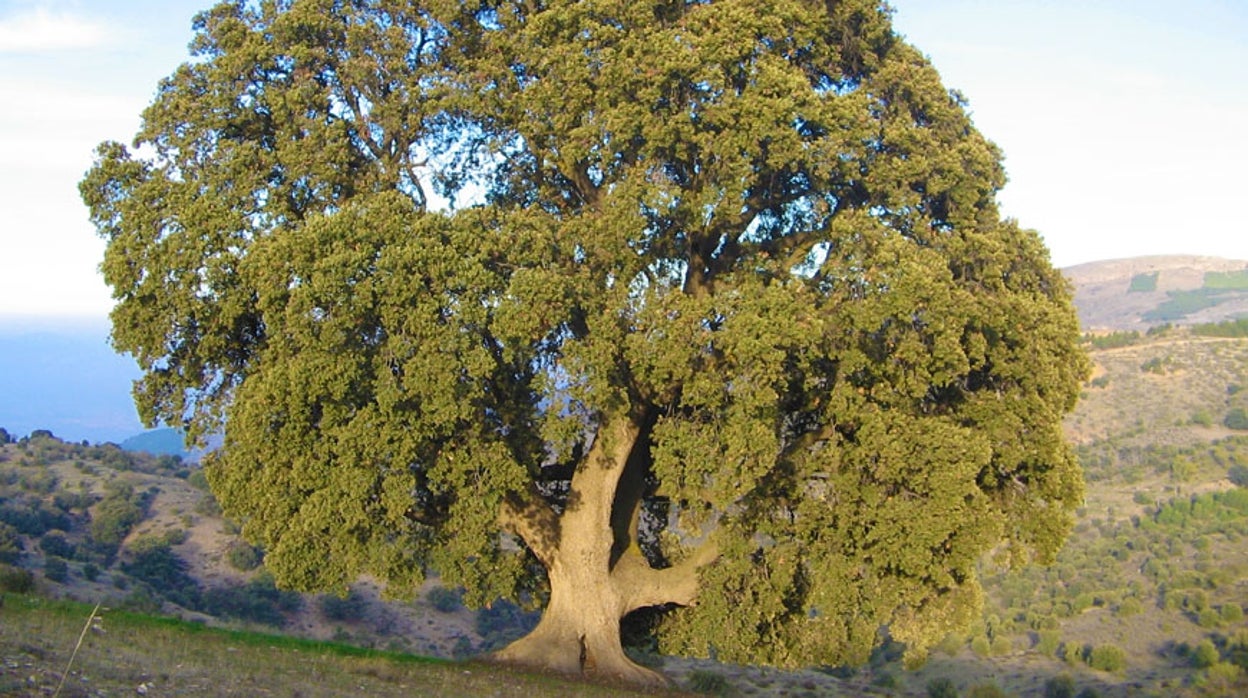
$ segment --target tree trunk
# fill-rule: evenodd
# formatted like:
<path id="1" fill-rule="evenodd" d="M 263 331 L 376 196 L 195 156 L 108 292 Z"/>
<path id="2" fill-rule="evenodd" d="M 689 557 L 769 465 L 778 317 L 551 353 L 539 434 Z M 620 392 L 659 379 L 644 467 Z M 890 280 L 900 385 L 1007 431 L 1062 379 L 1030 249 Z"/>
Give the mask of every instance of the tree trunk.
<path id="1" fill-rule="evenodd" d="M 643 685 L 664 685 L 666 681 L 658 674 L 635 664 L 624 655 L 620 635 L 620 619 L 633 609 L 667 601 L 651 600 L 660 586 L 635 547 L 621 556 L 619 523 L 629 517 L 612 516 L 617 507 L 632 507 L 634 502 L 617 502 L 622 477 L 626 469 L 647 468 L 642 421 L 620 415 L 604 422 L 583 462 L 573 475 L 568 503 L 556 522 L 548 509 L 530 502 L 514 506 L 505 513 L 505 522 L 522 536 L 546 566 L 552 595 L 536 630 L 495 654 L 496 660 L 565 673 L 610 678 Z"/>
<path id="2" fill-rule="evenodd" d="M 569 569 L 562 564 L 557 564 L 549 570 L 551 597 L 538 625 L 531 633 L 493 655 L 498 661 L 567 674 L 615 680 L 637 685 L 662 686 L 668 683 L 664 677 L 631 661 L 623 651 L 620 634 L 621 604 L 604 567 L 597 571 L 586 569 Z"/>

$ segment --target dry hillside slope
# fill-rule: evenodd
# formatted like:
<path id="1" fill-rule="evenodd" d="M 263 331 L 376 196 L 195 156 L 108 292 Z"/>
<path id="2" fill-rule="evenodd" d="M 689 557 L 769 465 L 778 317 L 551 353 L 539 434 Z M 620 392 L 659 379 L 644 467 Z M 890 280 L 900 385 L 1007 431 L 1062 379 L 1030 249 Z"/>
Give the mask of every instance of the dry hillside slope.
<path id="1" fill-rule="evenodd" d="M 1207 257 L 1174 255 L 1142 257 L 1094 262 L 1066 268 L 1062 271 L 1075 286 L 1075 300 L 1082 326 L 1089 331 L 1120 330 L 1138 330 L 1168 322 L 1182 325 L 1222 321 L 1248 315 L 1248 261 Z"/>

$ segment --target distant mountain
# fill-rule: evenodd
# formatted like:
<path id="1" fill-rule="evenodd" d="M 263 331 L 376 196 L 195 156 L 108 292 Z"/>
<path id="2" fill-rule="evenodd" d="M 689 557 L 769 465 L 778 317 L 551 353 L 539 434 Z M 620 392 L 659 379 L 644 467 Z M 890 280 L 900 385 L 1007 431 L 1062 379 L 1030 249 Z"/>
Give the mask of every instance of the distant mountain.
<path id="1" fill-rule="evenodd" d="M 87 322 L 69 320 L 21 321 L 0 318 L 0 426 L 19 438 L 35 430 L 44 429 L 67 441 L 118 442 L 143 431 L 131 398 L 131 386 L 140 373 L 133 360 L 117 354 L 108 343 L 108 327 L 103 321 Z"/>
<path id="2" fill-rule="evenodd" d="M 1186 325 L 1224 321 L 1248 316 L 1248 261 L 1206 257 L 1176 255 L 1142 257 L 1094 262 L 1066 268 L 1062 271 L 1075 286 L 1075 300 L 1081 324 L 1085 330 L 1140 330 L 1163 324 Z"/>
<path id="3" fill-rule="evenodd" d="M 143 452 L 154 455 L 175 455 L 187 459 L 192 455 L 186 450 L 182 434 L 175 429 L 163 428 L 144 432 L 126 439 L 119 444 L 123 450 L 134 452 Z"/>

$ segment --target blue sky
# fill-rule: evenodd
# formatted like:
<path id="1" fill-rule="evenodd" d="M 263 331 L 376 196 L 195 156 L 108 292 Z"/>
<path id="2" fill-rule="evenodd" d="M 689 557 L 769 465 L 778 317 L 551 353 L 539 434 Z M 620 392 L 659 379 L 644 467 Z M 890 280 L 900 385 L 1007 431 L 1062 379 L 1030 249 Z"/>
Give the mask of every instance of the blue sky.
<path id="1" fill-rule="evenodd" d="M 1004 149 L 1011 182 L 1000 196 L 1004 212 L 1041 231 L 1058 266 L 1118 257 L 1181 253 L 1248 259 L 1248 229 L 1242 212 L 1248 193 L 1248 4 L 1240 0 L 1188 0 L 1180 5 L 1150 0 L 894 0 L 896 28 L 932 58 L 947 84 L 968 96 L 977 126 Z M 96 271 L 103 247 L 87 220 L 75 186 L 91 162 L 93 146 L 106 139 L 129 141 L 158 81 L 185 59 L 192 15 L 210 0 L 0 0 L 0 316 L 74 316 L 102 319 L 112 302 Z"/>

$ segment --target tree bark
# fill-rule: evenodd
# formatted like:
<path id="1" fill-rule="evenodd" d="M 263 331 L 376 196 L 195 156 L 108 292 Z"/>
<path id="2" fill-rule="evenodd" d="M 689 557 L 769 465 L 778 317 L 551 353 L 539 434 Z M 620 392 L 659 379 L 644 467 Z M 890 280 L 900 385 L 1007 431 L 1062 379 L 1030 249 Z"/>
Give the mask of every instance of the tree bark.
<path id="1" fill-rule="evenodd" d="M 645 448 L 642 421 L 620 416 L 604 423 L 583 463 L 573 475 L 569 501 L 556 526 L 546 523 L 538 526 L 536 508 L 511 506 L 504 512 L 510 528 L 520 534 L 557 529 L 557 545 L 549 545 L 549 535 L 538 541 L 539 557 L 546 566 L 552 595 L 536 629 L 493 655 L 497 661 L 564 673 L 618 680 L 633 684 L 660 686 L 668 682 L 660 675 L 633 662 L 624 654 L 620 634 L 620 619 L 636 608 L 666 603 L 691 604 L 697 589 L 697 567 L 711 559 L 703 554 L 680 566 L 659 570 L 652 569 L 633 544 L 621 553 L 618 505 L 632 507 L 632 503 L 617 503 L 617 491 L 626 468 L 638 466 L 637 448 Z"/>

